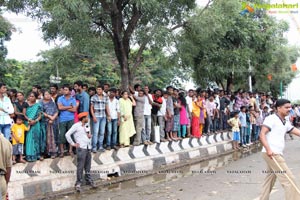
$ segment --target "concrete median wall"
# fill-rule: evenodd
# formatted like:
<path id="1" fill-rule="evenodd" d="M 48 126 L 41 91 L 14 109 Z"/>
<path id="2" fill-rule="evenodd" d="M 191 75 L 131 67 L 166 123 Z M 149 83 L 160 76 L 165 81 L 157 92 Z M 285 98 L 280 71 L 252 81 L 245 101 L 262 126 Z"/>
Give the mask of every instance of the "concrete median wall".
<path id="1" fill-rule="evenodd" d="M 228 151 L 232 151 L 231 133 L 224 132 L 209 136 L 204 136 L 199 139 L 195 138 L 188 138 L 178 141 L 158 143 L 146 146 L 144 145 L 121 148 L 117 151 L 113 150 L 97 153 L 92 155 L 92 166 L 91 170 L 92 176 L 95 181 L 102 179 L 106 179 L 110 174 L 114 174 L 118 176 L 122 176 L 132 174 L 146 173 L 158 169 L 163 169 L 164 166 L 168 166 L 188 160 L 199 158 L 203 158 L 214 155 L 223 154 Z M 10 199 L 21 199 L 39 196 L 45 196 L 68 189 L 73 188 L 76 178 L 76 157 L 67 156 L 63 158 L 48 159 L 31 163 L 13 165 L 11 179 L 8 190 Z"/>

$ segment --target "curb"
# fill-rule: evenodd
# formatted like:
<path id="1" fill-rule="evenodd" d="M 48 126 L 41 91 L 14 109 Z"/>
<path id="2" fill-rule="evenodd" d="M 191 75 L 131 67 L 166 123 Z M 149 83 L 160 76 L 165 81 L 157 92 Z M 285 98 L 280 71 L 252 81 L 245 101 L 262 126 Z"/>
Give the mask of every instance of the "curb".
<path id="1" fill-rule="evenodd" d="M 138 146 L 133 146 L 125 148 L 121 148 L 117 151 L 113 150 L 102 153 L 97 153 L 92 156 L 92 165 L 91 170 L 93 179 L 98 183 L 98 180 L 106 180 L 110 176 L 124 177 L 124 179 L 118 178 L 117 182 L 133 179 L 138 177 L 151 175 L 158 170 L 172 168 L 186 165 L 217 157 L 232 152 L 231 133 L 225 132 L 214 135 L 206 136 L 199 138 L 187 138 L 180 141 L 159 143 L 147 146 L 142 145 Z M 38 197 L 45 199 L 56 194 L 64 194 L 69 193 L 73 190 L 76 177 L 76 157 L 72 158 L 68 156 L 64 158 L 48 159 L 31 163 L 21 164 L 14 165 L 12 169 L 11 181 L 8 190 L 10 199 L 35 199 Z M 104 183 L 100 183 L 100 185 L 110 184 L 115 181 L 105 181 Z"/>

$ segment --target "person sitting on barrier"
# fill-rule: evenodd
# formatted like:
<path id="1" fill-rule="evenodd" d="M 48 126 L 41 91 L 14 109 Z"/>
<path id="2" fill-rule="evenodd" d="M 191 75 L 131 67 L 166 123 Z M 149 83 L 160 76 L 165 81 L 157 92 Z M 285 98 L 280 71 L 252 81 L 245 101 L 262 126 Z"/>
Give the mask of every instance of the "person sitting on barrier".
<path id="1" fill-rule="evenodd" d="M 90 171 L 91 167 L 91 153 L 92 147 L 91 142 L 92 134 L 90 134 L 89 129 L 88 120 L 89 122 L 88 116 L 89 112 L 83 112 L 78 115 L 78 117 L 80 121 L 74 124 L 67 132 L 65 136 L 68 142 L 71 146 L 76 147 L 77 157 L 77 179 L 75 185 L 75 189 L 79 192 L 81 187 L 83 174 L 83 168 L 85 171 L 85 177 L 87 185 L 91 185 L 94 189 L 96 186 L 91 177 Z M 74 138 L 75 142 L 73 140 L 70 136 L 74 134 Z"/>

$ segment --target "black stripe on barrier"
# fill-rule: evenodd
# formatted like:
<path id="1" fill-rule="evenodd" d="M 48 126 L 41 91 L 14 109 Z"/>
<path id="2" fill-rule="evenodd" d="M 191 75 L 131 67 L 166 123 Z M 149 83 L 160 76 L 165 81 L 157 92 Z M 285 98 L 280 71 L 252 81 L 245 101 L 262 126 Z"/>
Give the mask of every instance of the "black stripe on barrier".
<path id="1" fill-rule="evenodd" d="M 192 142 L 193 138 L 189 138 L 189 143 L 188 143 L 192 149 L 194 146 L 192 144 Z"/>
<path id="2" fill-rule="evenodd" d="M 29 175 L 27 176 L 33 177 L 38 176 L 39 172 L 38 174 L 39 171 L 34 171 L 33 168 L 37 161 L 35 162 L 29 162 L 26 166 L 23 171 L 20 172 Z"/>
<path id="3" fill-rule="evenodd" d="M 222 132 L 221 134 L 221 138 L 223 142 L 224 140 L 224 134 L 226 133 Z"/>
<path id="4" fill-rule="evenodd" d="M 136 173 L 136 170 L 135 163 L 125 163 L 127 164 L 123 164 L 119 165 L 121 175 L 131 174 Z"/>
<path id="5" fill-rule="evenodd" d="M 53 159 L 53 160 L 50 165 L 50 167 L 53 171 L 58 172 L 62 171 L 61 170 L 58 166 L 58 164 L 60 160 L 60 158 L 57 158 Z"/>
<path id="6" fill-rule="evenodd" d="M 112 157 L 115 162 L 120 161 L 122 161 L 118 158 L 117 153 L 119 151 L 114 150 L 113 154 L 112 152 Z"/>
<path id="7" fill-rule="evenodd" d="M 163 166 L 161 165 L 166 165 L 166 161 L 165 157 L 155 157 L 157 158 L 152 158 L 153 164 L 153 168 L 155 169 L 160 168 Z"/>
<path id="8" fill-rule="evenodd" d="M 101 154 L 100 153 L 96 153 L 95 155 L 94 153 L 93 160 L 99 165 L 103 164 L 101 160 L 100 161 L 100 156 Z"/>
<path id="9" fill-rule="evenodd" d="M 172 145 L 173 141 L 171 141 L 168 143 L 168 147 L 171 152 L 174 152 L 174 148 L 173 150 Z"/>
<path id="10" fill-rule="evenodd" d="M 228 139 L 231 139 L 230 134 L 228 131 L 227 134 Z"/>
<path id="11" fill-rule="evenodd" d="M 218 155 L 220 153 L 224 153 L 225 151 L 224 145 L 223 144 L 219 144 L 216 146 Z"/>
<path id="12" fill-rule="evenodd" d="M 143 151 L 146 156 L 150 156 L 150 155 L 147 150 L 147 145 L 144 145 L 143 150 Z"/>
<path id="13" fill-rule="evenodd" d="M 209 142 L 209 137 L 211 136 L 206 136 L 206 142 L 209 144 L 211 144 L 210 140 Z"/>
<path id="14" fill-rule="evenodd" d="M 53 191 L 52 185 L 50 180 L 46 181 L 42 181 L 34 182 L 23 184 L 23 189 L 24 197 L 27 198 L 44 195 L 48 193 L 52 193 Z"/>
<path id="15" fill-rule="evenodd" d="M 162 143 L 157 143 L 155 149 L 160 153 L 158 154 L 163 154 L 163 153 L 160 149 L 160 144 Z"/>
<path id="16" fill-rule="evenodd" d="M 72 162 L 76 167 L 77 165 L 77 155 L 72 158 Z"/>
<path id="17" fill-rule="evenodd" d="M 217 142 L 218 142 L 216 138 L 218 133 L 216 134 L 214 134 L 213 138 L 217 144 Z"/>
<path id="18" fill-rule="evenodd" d="M 200 138 L 197 138 L 197 141 L 199 145 L 200 146 L 204 145 L 202 144 Z"/>
<path id="19" fill-rule="evenodd" d="M 133 159 L 136 158 L 133 153 L 134 147 L 135 146 L 131 146 L 129 149 L 128 154 L 130 157 L 131 158 Z"/>
<path id="20" fill-rule="evenodd" d="M 183 139 L 179 141 L 179 147 L 182 149 L 180 150 L 184 150 L 184 147 L 182 145 Z"/>
<path id="21" fill-rule="evenodd" d="M 187 160 L 191 159 L 189 153 L 187 152 L 182 152 L 178 153 L 178 154 L 180 162 L 181 161 Z"/>
<path id="22" fill-rule="evenodd" d="M 209 155 L 208 150 L 207 148 L 201 148 L 199 149 L 200 153 L 200 157 L 204 157 Z"/>

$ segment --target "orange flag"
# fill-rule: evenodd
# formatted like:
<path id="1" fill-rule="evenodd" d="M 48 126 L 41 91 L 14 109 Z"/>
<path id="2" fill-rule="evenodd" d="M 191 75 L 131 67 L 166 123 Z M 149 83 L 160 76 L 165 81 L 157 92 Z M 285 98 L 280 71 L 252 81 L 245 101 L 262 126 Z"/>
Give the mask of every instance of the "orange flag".
<path id="1" fill-rule="evenodd" d="M 292 64 L 291 69 L 293 72 L 297 71 L 297 67 L 296 64 Z"/>

